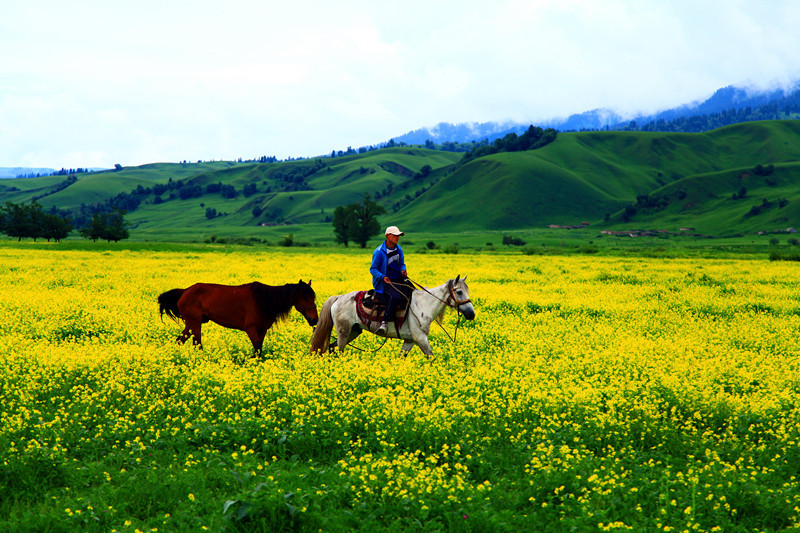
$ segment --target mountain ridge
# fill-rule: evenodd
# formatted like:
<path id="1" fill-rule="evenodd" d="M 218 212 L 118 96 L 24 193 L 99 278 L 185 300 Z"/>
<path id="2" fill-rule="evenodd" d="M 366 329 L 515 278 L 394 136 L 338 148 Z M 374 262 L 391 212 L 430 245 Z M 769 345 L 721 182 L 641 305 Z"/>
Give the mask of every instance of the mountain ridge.
<path id="1" fill-rule="evenodd" d="M 641 125 L 672 121 L 678 119 L 742 109 L 774 105 L 776 114 L 790 104 L 795 113 L 800 114 L 800 80 L 786 88 L 764 89 L 730 86 L 720 88 L 707 98 L 649 114 L 624 116 L 609 108 L 600 108 L 570 115 L 565 118 L 553 118 L 521 123 L 510 121 L 502 121 L 451 123 L 441 122 L 430 128 L 423 127 L 392 138 L 394 142 L 410 144 L 424 144 L 428 140 L 438 143 L 446 142 L 463 143 L 501 138 L 509 133 L 521 134 L 532 123 L 542 127 L 553 128 L 559 131 L 578 131 L 638 129 L 631 124 Z M 647 131 L 676 131 L 672 129 L 653 127 Z M 760 120 L 766 118 L 779 118 L 774 116 L 766 117 L 760 116 L 746 120 Z M 696 131 L 707 131 L 724 124 L 717 125 Z"/>
<path id="2" fill-rule="evenodd" d="M 57 171 L 51 168 L 31 167 L 0 167 L 0 179 L 12 179 L 20 177 L 32 177 L 38 175 L 48 175 Z"/>

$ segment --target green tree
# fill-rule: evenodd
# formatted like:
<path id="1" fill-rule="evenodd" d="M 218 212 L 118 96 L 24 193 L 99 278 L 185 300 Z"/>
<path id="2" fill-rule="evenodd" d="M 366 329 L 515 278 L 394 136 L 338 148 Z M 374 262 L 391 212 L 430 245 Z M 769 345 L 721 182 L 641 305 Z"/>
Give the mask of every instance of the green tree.
<path id="1" fill-rule="evenodd" d="M 385 208 L 373 201 L 368 193 L 366 193 L 362 204 L 354 203 L 355 225 L 352 240 L 357 243 L 364 249 L 367 243 L 370 238 L 380 233 L 381 229 L 377 217 L 382 214 L 386 213 Z"/>
<path id="2" fill-rule="evenodd" d="M 45 214 L 43 221 L 43 232 L 41 236 L 47 239 L 48 243 L 52 239 L 56 242 L 60 242 L 62 239 L 66 238 L 73 228 L 72 224 L 68 218 L 64 218 L 55 214 Z"/>
<path id="3" fill-rule="evenodd" d="M 90 225 L 81 229 L 80 234 L 86 238 L 96 241 L 98 239 L 117 242 L 129 237 L 129 231 L 127 228 L 127 221 L 123 218 L 127 211 L 117 209 L 110 213 L 94 213 Z"/>
<path id="4" fill-rule="evenodd" d="M 334 210 L 333 223 L 336 241 L 347 245 L 351 241 L 357 243 L 364 249 L 369 239 L 380 232 L 380 226 L 377 219 L 379 215 L 386 213 L 386 209 L 371 199 L 370 195 L 366 193 L 362 204 L 357 202 L 344 207 L 339 206 Z"/>
<path id="5" fill-rule="evenodd" d="M 118 209 L 114 209 L 112 213 L 105 215 L 105 233 L 102 237 L 109 242 L 114 241 L 115 243 L 129 237 L 128 222 L 123 218 L 127 211 Z"/>
<path id="6" fill-rule="evenodd" d="M 415 179 L 423 179 L 427 177 L 430 173 L 432 171 L 432 167 L 427 164 L 420 168 L 419 172 L 415 175 Z"/>
<path id="7" fill-rule="evenodd" d="M 234 199 L 238 196 L 238 192 L 233 185 L 223 185 L 220 190 L 222 197 L 228 199 Z"/>
<path id="8" fill-rule="evenodd" d="M 91 224 L 80 229 L 79 232 L 82 236 L 95 242 L 103 236 L 104 232 L 104 227 L 103 214 L 99 213 L 94 213 L 92 216 L 92 220 Z"/>
<path id="9" fill-rule="evenodd" d="M 355 215 L 352 204 L 348 206 L 337 206 L 333 213 L 332 223 L 335 237 L 335 242 L 343 244 L 347 248 L 352 238 L 353 231 L 355 224 Z"/>
<path id="10" fill-rule="evenodd" d="M 43 237 L 49 240 L 56 237 L 63 238 L 72 229 L 68 222 L 58 215 L 45 213 L 42 206 L 33 200 L 28 204 L 15 204 L 11 202 L 7 202 L 4 207 L 0 209 L 0 230 L 11 237 L 17 237 L 20 242 L 22 238 L 32 238 L 35 242 L 37 238 Z M 56 227 L 60 228 L 56 233 L 52 234 Z"/>
<path id="11" fill-rule="evenodd" d="M 19 242 L 24 237 L 30 237 L 33 232 L 33 223 L 30 214 L 31 210 L 29 206 L 7 202 L 2 211 L 2 231 L 10 237 L 17 237 Z"/>

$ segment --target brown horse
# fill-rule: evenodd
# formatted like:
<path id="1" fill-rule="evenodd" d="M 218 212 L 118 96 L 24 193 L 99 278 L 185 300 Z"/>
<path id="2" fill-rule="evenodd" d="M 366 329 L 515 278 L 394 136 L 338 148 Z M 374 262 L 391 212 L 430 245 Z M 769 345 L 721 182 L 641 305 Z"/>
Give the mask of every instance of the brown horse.
<path id="1" fill-rule="evenodd" d="M 158 296 L 161 320 L 165 313 L 174 320 L 183 319 L 186 327 L 176 341 L 183 344 L 189 337 L 193 337 L 193 343 L 202 349 L 201 334 L 201 324 L 212 321 L 224 327 L 241 330 L 248 334 L 256 354 L 260 354 L 266 333 L 277 321 L 286 319 L 293 307 L 302 314 L 310 326 L 315 326 L 319 320 L 315 302 L 315 294 L 309 283 L 301 281 L 296 284 L 288 284 L 281 286 L 270 286 L 257 282 L 236 286 L 202 283 L 195 284 L 185 289 L 173 289 L 165 292 Z"/>

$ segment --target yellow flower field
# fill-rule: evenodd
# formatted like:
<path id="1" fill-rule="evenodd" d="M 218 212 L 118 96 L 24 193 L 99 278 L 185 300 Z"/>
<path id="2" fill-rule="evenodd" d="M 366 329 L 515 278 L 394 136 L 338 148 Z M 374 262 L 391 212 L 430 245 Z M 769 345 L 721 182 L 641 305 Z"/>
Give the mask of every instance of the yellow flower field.
<path id="1" fill-rule="evenodd" d="M 183 325 L 158 317 L 157 295 L 198 281 L 232 284 L 260 281 L 272 285 L 312 280 L 319 308 L 328 296 L 369 287 L 369 250 L 213 249 L 139 251 L 101 247 L 91 252 L 3 243 L 0 252 L 0 531 L 269 531 L 273 530 L 496 531 L 634 530 L 639 531 L 777 531 L 800 526 L 800 348 L 800 272 L 795 264 L 747 259 L 669 259 L 523 255 L 511 253 L 423 254 L 406 247 L 410 278 L 431 287 L 465 274 L 477 315 L 474 322 L 461 321 L 455 344 L 434 324 L 431 336 L 434 360 L 414 348 L 408 358 L 398 357 L 401 341 L 387 342 L 365 333 L 344 355 L 319 357 L 308 354 L 311 329 L 296 311 L 266 335 L 263 360 L 251 359 L 251 344 L 243 332 L 204 325 L 203 351 L 174 343 Z M 450 312 L 442 325 L 452 336 L 458 318 Z"/>

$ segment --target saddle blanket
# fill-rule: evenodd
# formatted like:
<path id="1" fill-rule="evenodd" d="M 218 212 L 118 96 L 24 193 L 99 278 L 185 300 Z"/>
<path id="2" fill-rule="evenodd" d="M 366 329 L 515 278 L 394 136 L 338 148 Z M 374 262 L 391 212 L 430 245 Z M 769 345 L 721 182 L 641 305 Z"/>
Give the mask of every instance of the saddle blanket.
<path id="1" fill-rule="evenodd" d="M 356 309 L 358 317 L 364 324 L 368 324 L 372 322 L 379 322 L 383 320 L 386 304 L 375 300 L 374 288 L 368 291 L 361 291 L 357 293 L 355 297 Z M 399 305 L 396 310 L 395 315 L 395 324 L 398 331 L 405 322 L 409 301 L 404 305 Z"/>

